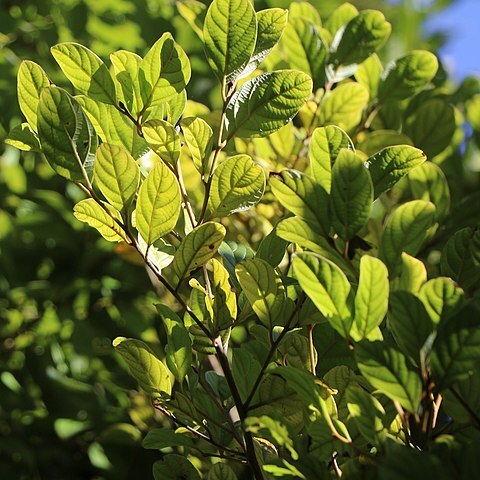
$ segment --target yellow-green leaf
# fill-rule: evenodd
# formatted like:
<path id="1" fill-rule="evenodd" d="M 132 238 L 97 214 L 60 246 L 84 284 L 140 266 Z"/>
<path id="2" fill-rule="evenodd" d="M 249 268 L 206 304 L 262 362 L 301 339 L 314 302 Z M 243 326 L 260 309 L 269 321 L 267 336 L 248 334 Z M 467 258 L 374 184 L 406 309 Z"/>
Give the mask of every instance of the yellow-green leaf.
<path id="1" fill-rule="evenodd" d="M 168 233 L 175 227 L 180 213 L 181 199 L 179 184 L 175 176 L 163 162 L 159 161 L 149 173 L 140 188 L 138 196 L 136 211 L 136 227 L 149 246 L 160 238 Z"/>
<path id="2" fill-rule="evenodd" d="M 213 131 L 206 121 L 198 117 L 189 117 L 182 119 L 180 123 L 185 140 L 185 141 L 189 149 L 196 168 L 202 174 L 208 173 L 206 169 L 212 148 L 213 138 Z"/>
<path id="3" fill-rule="evenodd" d="M 173 166 L 175 166 L 180 154 L 180 139 L 178 134 L 173 125 L 163 120 L 156 119 L 147 121 L 142 127 L 144 137 L 152 150 L 166 162 Z"/>

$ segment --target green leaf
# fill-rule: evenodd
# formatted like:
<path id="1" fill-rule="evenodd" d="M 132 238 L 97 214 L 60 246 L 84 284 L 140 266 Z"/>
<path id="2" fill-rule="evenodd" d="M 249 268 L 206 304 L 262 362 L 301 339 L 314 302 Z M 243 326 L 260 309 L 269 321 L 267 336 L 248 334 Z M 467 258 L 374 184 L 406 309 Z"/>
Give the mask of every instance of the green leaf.
<path id="1" fill-rule="evenodd" d="M 158 449 L 169 448 L 177 446 L 191 447 L 195 446 L 193 440 L 185 435 L 180 434 L 166 428 L 154 428 L 148 432 L 142 442 L 143 449 Z"/>
<path id="2" fill-rule="evenodd" d="M 480 309 L 473 302 L 466 305 L 446 322 L 440 324 L 437 336 L 433 345 L 430 357 L 433 378 L 439 391 L 449 387 L 461 381 L 478 372 L 478 363 L 480 359 Z"/>
<path id="3" fill-rule="evenodd" d="M 71 181 L 83 181 L 91 168 L 92 154 L 96 147 L 97 140 L 90 123 L 85 116 L 77 102 L 63 89 L 53 87 L 43 89 L 40 98 L 38 109 L 38 130 L 42 151 L 52 168 L 60 175 Z"/>
<path id="4" fill-rule="evenodd" d="M 289 122 L 297 113 L 301 106 L 305 103 L 312 91 L 312 82 L 309 76 L 304 73 L 292 70 L 281 70 L 260 75 L 246 82 L 232 97 L 227 105 L 226 116 L 227 138 L 231 139 L 234 135 L 240 137 L 262 137 L 271 134 Z"/>
<path id="5" fill-rule="evenodd" d="M 350 284 L 345 275 L 338 266 L 332 262 L 314 254 L 304 253 L 295 255 L 292 263 L 295 276 L 298 280 L 302 288 L 318 309 L 327 319 L 333 328 L 344 337 L 348 338 L 353 321 L 354 299 Z"/>
<path id="6" fill-rule="evenodd" d="M 450 192 L 447 180 L 444 173 L 439 166 L 432 162 L 425 162 L 410 172 L 408 176 L 410 187 L 414 198 L 430 202 L 434 204 L 436 208 L 436 221 L 442 221 L 449 212 L 450 208 Z"/>
<path id="7" fill-rule="evenodd" d="M 465 106 L 466 110 L 466 116 L 468 121 L 472 127 L 476 131 L 480 131 L 480 94 L 475 94 L 470 100 L 466 102 Z M 478 91 L 478 88 L 475 90 Z"/>
<path id="8" fill-rule="evenodd" d="M 367 163 L 371 176 L 374 187 L 374 194 L 375 198 L 395 185 L 401 178 L 426 160 L 426 155 L 420 150 L 411 146 L 405 145 L 398 145 L 385 148 L 368 159 Z"/>
<path id="9" fill-rule="evenodd" d="M 440 153 L 448 147 L 456 130 L 455 111 L 452 105 L 441 99 L 436 98 L 425 101 L 405 119 L 403 132 L 412 139 L 413 143 L 425 152 L 428 157 L 431 158 Z"/>
<path id="10" fill-rule="evenodd" d="M 352 141 L 346 133 L 340 128 L 330 124 L 329 126 L 316 128 L 313 133 L 311 138 L 309 150 L 310 169 L 309 172 L 313 179 L 329 193 L 331 189 L 331 169 L 336 159 L 342 148 L 349 149 L 355 151 Z"/>
<path id="11" fill-rule="evenodd" d="M 370 101 L 373 101 L 377 98 L 380 79 L 383 70 L 383 66 L 377 54 L 373 54 L 361 63 L 355 73 L 355 79 L 361 84 L 366 87 L 369 92 Z"/>
<path id="12" fill-rule="evenodd" d="M 198 472 L 191 462 L 183 455 L 169 454 L 164 457 L 162 461 L 158 461 L 153 464 L 153 474 L 154 480 L 201 480 Z"/>
<path id="13" fill-rule="evenodd" d="M 122 147 L 103 143 L 97 150 L 95 156 L 94 171 L 97 184 L 105 197 L 111 205 L 120 211 L 124 210 L 127 211 L 134 199 L 137 191 L 140 179 L 140 173 L 138 165 L 129 153 Z"/>
<path id="14" fill-rule="evenodd" d="M 310 20 L 300 17 L 296 18 L 290 18 L 282 39 L 282 44 L 287 54 L 289 66 L 307 74 L 312 78 L 315 90 L 325 84 L 325 62 L 328 51 L 324 40 L 318 28 Z"/>
<path id="15" fill-rule="evenodd" d="M 142 121 L 145 122 L 152 119 L 152 120 L 163 119 L 172 125 L 176 125 L 186 108 L 187 102 L 187 95 L 185 89 L 177 93 L 167 101 L 148 108 L 142 116 Z"/>
<path id="16" fill-rule="evenodd" d="M 345 240 L 349 240 L 364 226 L 368 219 L 372 205 L 373 199 L 373 187 L 371 177 L 362 160 L 351 151 L 344 149 L 339 153 L 332 170 L 332 183 L 330 197 L 330 207 L 332 226 L 340 237 Z"/>
<path id="17" fill-rule="evenodd" d="M 315 230 L 305 221 L 297 217 L 285 219 L 278 223 L 277 228 L 277 233 L 279 237 L 290 242 L 298 244 L 298 245 L 324 257 L 338 265 L 344 272 L 350 272 L 350 266 L 346 260 L 338 252 L 327 239 Z"/>
<path id="18" fill-rule="evenodd" d="M 283 239 L 277 235 L 277 229 L 275 226 L 262 240 L 259 245 L 256 253 L 255 257 L 266 261 L 274 268 L 278 266 L 281 262 L 285 254 L 289 242 Z"/>
<path id="19" fill-rule="evenodd" d="M 248 397 L 258 376 L 261 371 L 261 366 L 257 359 L 252 356 L 251 352 L 247 349 L 245 343 L 242 348 L 231 348 L 232 358 L 232 373 L 242 401 L 245 401 Z"/>
<path id="20" fill-rule="evenodd" d="M 435 215 L 435 208 L 433 204 L 419 200 L 415 200 L 402 205 L 395 210 L 387 222 L 379 248 L 379 258 L 383 260 L 389 270 L 391 278 L 395 277 L 399 272 L 401 264 L 401 253 L 405 252 L 411 255 L 416 255 L 419 251 L 426 237 L 428 229 L 432 226 Z"/>
<path id="21" fill-rule="evenodd" d="M 170 395 L 172 390 L 169 372 L 163 363 L 158 359 L 149 346 L 140 340 L 121 337 L 117 337 L 112 344 L 116 351 L 125 361 L 131 374 L 139 384 L 142 389 L 149 393 Z"/>
<path id="22" fill-rule="evenodd" d="M 262 167 L 256 164 L 249 155 L 240 154 L 229 158 L 218 166 L 214 172 L 211 184 L 209 202 L 211 213 L 210 217 L 219 216 L 217 217 L 227 216 L 236 212 L 247 210 L 252 207 L 260 201 L 263 195 L 265 188 L 265 174 Z"/>
<path id="23" fill-rule="evenodd" d="M 234 472 L 227 464 L 218 462 L 209 470 L 207 480 L 237 480 L 238 478 Z"/>
<path id="24" fill-rule="evenodd" d="M 23 151 L 34 151 L 41 152 L 40 144 L 37 136 L 28 123 L 22 123 L 21 125 L 17 125 L 9 132 L 8 136 L 4 141 L 5 143 Z"/>
<path id="25" fill-rule="evenodd" d="M 480 238 L 480 230 L 467 227 L 456 232 L 453 236 L 449 238 L 442 252 L 440 267 L 442 274 L 450 277 L 464 288 L 467 288 L 475 284 L 480 277 L 480 270 L 479 265 L 474 263 L 474 258 L 478 249 L 474 240 Z"/>
<path id="26" fill-rule="evenodd" d="M 422 392 L 422 386 L 421 381 L 417 373 L 409 367 L 406 357 L 399 351 L 391 347 L 386 346 L 382 341 L 369 342 L 364 340 L 355 347 L 355 355 L 359 369 L 362 374 L 373 386 L 392 400 L 397 401 L 407 410 L 412 413 L 416 413 L 419 406 Z"/>
<path id="27" fill-rule="evenodd" d="M 206 222 L 192 230 L 182 241 L 175 254 L 173 264 L 174 269 L 181 281 L 185 276 L 190 275 L 196 269 L 206 264 L 208 260 L 214 256 L 225 236 L 226 232 L 224 225 L 214 222 Z"/>
<path id="28" fill-rule="evenodd" d="M 207 6 L 199 1 L 193 0 L 181 0 L 176 3 L 179 14 L 181 15 L 200 39 L 203 40 L 203 27 L 205 18 L 207 11 Z"/>
<path id="29" fill-rule="evenodd" d="M 281 281 L 272 266 L 263 260 L 257 258 L 246 260 L 238 264 L 235 269 L 237 277 L 242 289 L 259 320 L 270 329 L 274 326 L 282 323 L 285 305 L 285 290 Z"/>
<path id="30" fill-rule="evenodd" d="M 328 94 L 323 104 L 318 117 L 318 122 L 320 126 L 329 125 L 334 124 L 348 132 L 359 124 L 362 117 L 362 113 L 368 102 L 369 96 L 368 90 L 361 84 L 354 82 L 340 84 L 340 85 Z"/>
<path id="31" fill-rule="evenodd" d="M 357 16 L 359 12 L 355 6 L 349 3 L 343 3 L 334 10 L 330 15 L 325 23 L 325 28 L 329 30 L 332 35 L 333 35 L 345 24 Z"/>
<path id="32" fill-rule="evenodd" d="M 330 53 L 329 62 L 336 68 L 341 65 L 358 64 L 362 62 L 373 53 L 379 50 L 386 42 L 391 32 L 391 27 L 390 23 L 386 21 L 384 16 L 381 12 L 374 10 L 365 10 L 360 12 L 357 16 L 353 18 L 340 29 L 335 36 L 330 49 Z"/>
<path id="33" fill-rule="evenodd" d="M 151 48 L 147 53 L 141 63 L 139 74 L 139 79 L 144 109 L 156 106 L 162 103 L 167 102 L 173 98 L 184 89 L 190 80 L 191 72 L 190 64 L 188 58 L 183 50 L 173 39 L 170 33 L 166 32 L 161 37 Z"/>
<path id="34" fill-rule="evenodd" d="M 210 260 L 212 267 L 213 278 L 211 282 L 211 286 L 213 295 L 213 312 L 214 328 L 218 331 L 231 327 L 237 316 L 237 303 L 236 296 L 229 282 L 229 273 L 220 261 L 213 258 Z"/>
<path id="35" fill-rule="evenodd" d="M 302 18 L 309 21 L 317 27 L 321 27 L 321 18 L 319 12 L 315 6 L 305 1 L 299 1 L 290 3 L 289 8 L 289 12 L 288 16 L 289 20 L 294 20 L 298 18 Z"/>
<path id="36" fill-rule="evenodd" d="M 164 161 L 173 166 L 175 166 L 180 155 L 180 139 L 178 134 L 173 125 L 163 120 L 156 119 L 147 121 L 142 127 L 144 137 L 152 150 Z"/>
<path id="37" fill-rule="evenodd" d="M 121 220 L 119 213 L 109 209 L 110 214 L 105 211 L 94 199 L 88 198 L 90 199 L 85 199 L 76 204 L 73 211 L 75 217 L 79 220 L 98 230 L 102 237 L 109 241 L 116 242 L 124 241 L 130 244 L 130 242 L 124 231 L 117 222 L 116 220 Z"/>
<path id="38" fill-rule="evenodd" d="M 379 86 L 378 95 L 380 102 L 396 100 L 402 100 L 410 97 L 421 91 L 434 77 L 438 69 L 438 61 L 435 55 L 429 51 L 417 50 L 409 53 L 387 65 Z"/>
<path id="39" fill-rule="evenodd" d="M 390 301 L 388 319 L 388 324 L 393 334 L 395 340 L 400 349 L 409 356 L 419 365 L 421 360 L 420 354 L 428 338 L 434 329 L 434 325 L 427 312 L 422 302 L 418 297 L 411 293 L 406 291 L 394 291 L 390 297 Z"/>
<path id="40" fill-rule="evenodd" d="M 257 22 L 254 8 L 248 0 L 214 0 L 208 9 L 203 29 L 204 44 L 206 56 L 211 67 L 221 81 L 225 76 L 227 84 L 234 81 L 238 75 L 247 65 L 254 51 L 257 33 Z"/>
<path id="41" fill-rule="evenodd" d="M 87 48 L 77 43 L 70 42 L 66 42 L 55 45 L 51 48 L 51 52 L 63 72 L 77 90 L 81 93 L 88 96 L 92 99 L 101 102 L 114 105 L 116 104 L 116 95 L 114 82 L 107 67 L 97 55 Z"/>
<path id="42" fill-rule="evenodd" d="M 388 270 L 381 260 L 367 255 L 363 255 L 360 261 L 360 276 L 359 283 L 355 298 L 355 313 L 353 326 L 351 334 L 353 340 L 358 341 L 369 337 L 369 333 L 381 324 L 387 312 L 389 291 Z"/>
<path id="43" fill-rule="evenodd" d="M 124 115 L 117 110 L 114 106 L 95 101 L 85 96 L 77 96 L 76 99 L 91 122 L 98 136 L 106 143 L 122 146 L 136 159 L 143 155 L 148 149 L 148 145 L 143 138 L 139 136 L 136 126 Z"/>
<path id="44" fill-rule="evenodd" d="M 24 60 L 20 65 L 17 76 L 17 92 L 19 107 L 28 123 L 33 131 L 37 131 L 37 110 L 42 89 L 50 86 L 50 82 L 45 72 L 40 66 L 33 62 Z"/>
<path id="45" fill-rule="evenodd" d="M 329 197 L 325 190 L 307 175 L 296 170 L 284 170 L 279 173 L 270 173 L 269 185 L 275 197 L 283 206 L 303 219 L 308 223 L 316 227 L 321 231 L 328 232 L 330 226 L 330 222 L 328 204 Z"/>
<path id="46" fill-rule="evenodd" d="M 182 383 L 191 366 L 192 360 L 192 344 L 187 330 L 182 320 L 170 308 L 165 305 L 157 304 L 156 307 L 165 327 L 167 338 L 167 344 L 165 348 L 166 362 L 169 369 L 173 374 L 178 382 Z"/>
<path id="47" fill-rule="evenodd" d="M 424 263 L 420 260 L 403 252 L 401 256 L 402 261 L 401 272 L 397 286 L 397 290 L 404 290 L 415 294 L 418 293 L 421 287 L 427 280 L 427 272 Z"/>
<path id="48" fill-rule="evenodd" d="M 375 397 L 358 386 L 350 386 L 347 390 L 346 394 L 348 410 L 350 414 L 350 419 L 352 419 L 362 436 L 370 443 L 374 445 L 378 444 L 378 438 L 383 430 L 383 424 L 382 420 L 385 414 L 385 410 L 379 401 Z"/>
<path id="49" fill-rule="evenodd" d="M 115 77 L 119 83 L 125 104 L 129 112 L 136 116 L 141 111 L 142 105 L 142 101 L 139 82 L 138 79 L 138 74 L 142 59 L 139 55 L 125 50 L 119 50 L 109 55 L 114 68 Z"/>
<path id="50" fill-rule="evenodd" d="M 160 238 L 168 233 L 175 227 L 180 213 L 181 201 L 180 189 L 176 177 L 171 171 L 163 162 L 159 161 L 149 173 L 139 189 L 136 211 L 136 226 L 139 232 L 149 246 Z"/>
<path id="51" fill-rule="evenodd" d="M 431 320 L 435 325 L 446 320 L 447 316 L 457 307 L 462 303 L 464 294 L 463 290 L 457 286 L 452 279 L 445 277 L 438 277 L 423 284 L 422 288 L 420 289 L 419 296 L 425 307 Z"/>
<path id="52" fill-rule="evenodd" d="M 375 130 L 377 131 L 368 132 L 357 145 L 357 149 L 369 156 L 372 156 L 384 149 L 390 147 L 397 145 L 405 146 L 412 145 L 412 141 L 405 135 L 394 130 Z"/>
<path id="53" fill-rule="evenodd" d="M 189 149 L 196 168 L 203 175 L 208 174 L 207 168 L 210 155 L 212 150 L 213 136 L 213 131 L 206 121 L 197 117 L 189 117 L 181 120 L 180 124 L 181 126 L 185 141 Z"/>
<path id="54" fill-rule="evenodd" d="M 268 55 L 272 49 L 277 43 L 282 35 L 287 24 L 287 18 L 288 14 L 287 10 L 276 8 L 272 8 L 259 11 L 256 13 L 257 25 L 257 36 L 254 50 L 247 65 L 238 78 L 242 78 L 246 77 L 256 70 L 256 69 Z"/>

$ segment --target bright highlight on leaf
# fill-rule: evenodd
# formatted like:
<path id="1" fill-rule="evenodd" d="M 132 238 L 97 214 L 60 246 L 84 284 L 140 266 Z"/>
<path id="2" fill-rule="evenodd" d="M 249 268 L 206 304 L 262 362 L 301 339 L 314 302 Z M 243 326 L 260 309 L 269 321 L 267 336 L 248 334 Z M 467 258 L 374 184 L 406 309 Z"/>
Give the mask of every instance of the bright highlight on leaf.
<path id="1" fill-rule="evenodd" d="M 149 246 L 160 238 L 168 233 L 175 227 L 180 213 L 181 199 L 179 184 L 175 176 L 163 162 L 159 161 L 149 173 L 147 177 L 143 182 L 140 188 L 138 196 L 136 212 L 136 226 L 139 232 Z"/>
<path id="2" fill-rule="evenodd" d="M 144 137 L 153 151 L 164 161 L 173 166 L 175 166 L 180 155 L 180 140 L 179 135 L 175 129 L 174 126 L 165 121 L 156 119 L 146 122 L 142 127 Z"/>

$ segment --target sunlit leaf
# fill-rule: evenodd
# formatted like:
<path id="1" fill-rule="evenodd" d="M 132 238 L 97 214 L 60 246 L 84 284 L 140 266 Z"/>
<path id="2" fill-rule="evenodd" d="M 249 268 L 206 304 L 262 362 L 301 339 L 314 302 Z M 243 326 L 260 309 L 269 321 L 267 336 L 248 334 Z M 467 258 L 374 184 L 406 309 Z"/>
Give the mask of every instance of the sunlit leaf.
<path id="1" fill-rule="evenodd" d="M 145 139 L 152 150 L 166 162 L 174 166 L 177 162 L 180 155 L 180 139 L 178 134 L 173 125 L 163 120 L 157 120 L 150 120 L 141 126 Z"/>
<path id="2" fill-rule="evenodd" d="M 180 123 L 185 140 L 193 159 L 195 165 L 198 171 L 203 174 L 207 173 L 205 169 L 206 169 L 212 148 L 213 138 L 213 133 L 212 129 L 205 120 L 197 117 L 189 117 L 187 118 L 183 118 Z"/>

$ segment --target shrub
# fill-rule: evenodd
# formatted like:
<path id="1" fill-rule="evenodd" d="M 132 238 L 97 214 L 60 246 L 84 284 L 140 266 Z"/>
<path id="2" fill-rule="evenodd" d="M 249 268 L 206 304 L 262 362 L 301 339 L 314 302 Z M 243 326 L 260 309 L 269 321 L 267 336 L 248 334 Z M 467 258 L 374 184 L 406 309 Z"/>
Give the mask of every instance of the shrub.
<path id="1" fill-rule="evenodd" d="M 480 383 L 475 371 L 480 359 L 479 303 L 476 295 L 480 269 L 480 239 L 474 180 L 466 174 L 468 157 L 460 155 L 465 114 L 476 134 L 480 131 L 478 88 L 464 84 L 452 94 L 438 71 L 438 61 L 431 52 L 415 50 L 384 66 L 377 53 L 389 38 L 391 27 L 381 12 L 342 5 L 322 24 L 319 13 L 307 3 L 293 3 L 288 11 L 276 8 L 255 12 L 249 0 L 214 0 L 208 8 L 197 2 L 184 2 L 179 8 L 204 44 L 206 59 L 221 86 L 218 111 L 187 99 L 186 90 L 191 74 L 189 58 L 168 32 L 162 35 L 143 58 L 124 49 L 111 54 L 110 68 L 92 51 L 76 42 L 55 45 L 51 52 L 78 95 L 52 84 L 40 65 L 23 61 L 18 74 L 19 105 L 27 121 L 12 131 L 7 142 L 19 148 L 41 152 L 55 172 L 76 185 L 86 196 L 75 205 L 74 216 L 143 261 L 159 289 L 158 320 L 163 328 L 162 345 L 119 336 L 112 344 L 129 370 L 170 425 L 149 431 L 143 446 L 164 452 L 153 468 L 154 478 L 323 478 L 329 475 L 348 478 L 448 478 L 465 475 L 474 468 L 479 440 Z"/>

